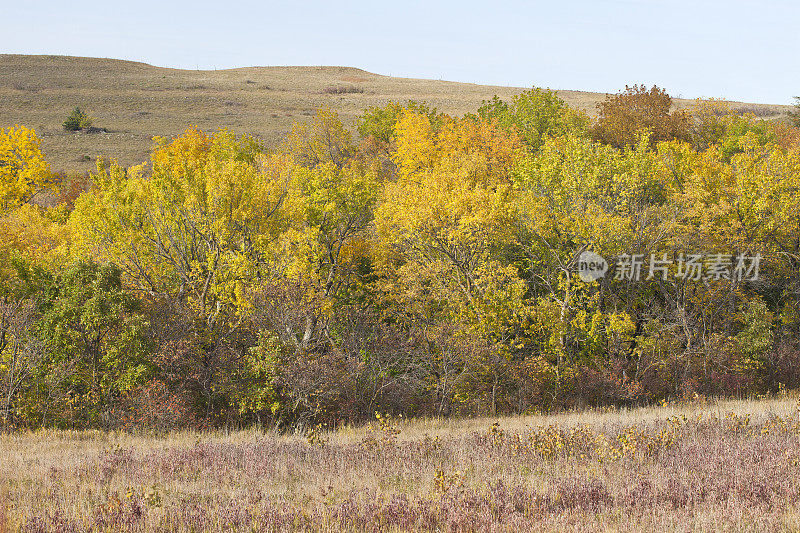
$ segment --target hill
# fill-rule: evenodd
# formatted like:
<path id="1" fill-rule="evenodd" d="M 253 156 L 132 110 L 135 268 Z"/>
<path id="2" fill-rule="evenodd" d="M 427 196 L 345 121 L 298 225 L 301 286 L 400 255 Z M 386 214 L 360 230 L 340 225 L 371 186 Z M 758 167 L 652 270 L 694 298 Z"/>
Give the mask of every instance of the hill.
<path id="1" fill-rule="evenodd" d="M 95 157 L 114 157 L 125 166 L 147 160 L 154 136 L 174 136 L 192 124 L 210 132 L 225 126 L 239 133 L 250 133 L 274 146 L 290 128 L 293 121 L 311 116 L 320 105 L 329 104 L 350 125 L 367 106 L 411 99 L 425 101 L 442 111 L 457 115 L 475 111 L 482 101 L 497 95 L 506 100 L 526 88 L 495 86 L 384 76 L 349 67 L 254 67 L 212 71 L 169 69 L 123 60 L 58 56 L 6 55 L 0 56 L 0 128 L 18 123 L 35 128 L 43 140 L 44 152 L 55 170 L 84 172 L 93 168 Z M 60 124 L 77 104 L 95 118 L 95 125 L 108 131 L 90 134 L 64 132 Z M 577 91 L 558 91 L 559 96 L 572 106 L 592 112 L 606 94 Z M 732 108 L 767 117 L 780 117 L 790 106 L 734 103 Z M 678 107 L 691 106 L 693 100 L 675 100 Z"/>

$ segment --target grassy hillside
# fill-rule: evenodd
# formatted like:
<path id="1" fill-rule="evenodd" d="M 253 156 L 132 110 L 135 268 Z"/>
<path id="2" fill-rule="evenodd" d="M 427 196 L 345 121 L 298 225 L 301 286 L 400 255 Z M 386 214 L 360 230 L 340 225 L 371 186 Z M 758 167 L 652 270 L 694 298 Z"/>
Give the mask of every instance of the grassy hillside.
<path id="1" fill-rule="evenodd" d="M 18 123 L 35 128 L 42 138 L 44 151 L 56 170 L 83 172 L 92 168 L 95 157 L 116 157 L 124 166 L 147 160 L 153 137 L 175 135 L 191 125 L 212 131 L 222 127 L 253 134 L 270 144 L 277 143 L 290 128 L 293 121 L 306 119 L 319 105 L 328 104 L 339 112 L 345 122 L 351 125 L 365 107 L 393 101 L 423 100 L 448 113 L 458 115 L 475 110 L 482 102 L 495 94 L 506 100 L 525 89 L 384 76 L 349 67 L 259 67 L 212 71 L 194 71 L 163 68 L 122 60 L 51 56 L 0 55 L 0 128 Z M 95 118 L 94 125 L 109 131 L 90 134 L 64 132 L 60 124 L 77 104 Z M 592 112 L 604 94 L 575 91 L 559 91 L 559 95 L 571 105 Z M 777 118 L 787 111 L 788 106 L 733 103 L 734 109 L 752 111 L 762 116 Z M 692 104 L 691 100 L 678 100 L 675 104 L 681 108 Z"/>

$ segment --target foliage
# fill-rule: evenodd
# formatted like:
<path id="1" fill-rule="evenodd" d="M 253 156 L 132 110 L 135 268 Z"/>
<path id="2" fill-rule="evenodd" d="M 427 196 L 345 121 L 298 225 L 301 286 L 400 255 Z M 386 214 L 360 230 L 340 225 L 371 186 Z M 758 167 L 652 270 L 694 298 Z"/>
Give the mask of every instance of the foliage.
<path id="1" fill-rule="evenodd" d="M 672 100 L 665 90 L 654 86 L 649 90 L 643 85 L 626 86 L 625 91 L 612 96 L 608 96 L 605 101 L 598 104 L 598 120 L 593 132 L 595 139 L 619 148 L 635 146 L 642 129 L 650 131 L 650 141 L 652 146 L 661 141 L 678 140 L 689 140 L 689 119 L 684 111 L 671 111 Z"/>
<path id="2" fill-rule="evenodd" d="M 41 143 L 34 130 L 19 125 L 8 128 L 0 128 L 0 214 L 4 214 L 17 206 L 30 200 L 35 193 L 49 184 L 52 176 L 49 165 L 45 161 L 40 148 Z"/>
<path id="3" fill-rule="evenodd" d="M 93 120 L 89 115 L 76 106 L 64 122 L 63 127 L 65 131 L 74 131 L 87 130 L 91 128 Z"/>
<path id="4" fill-rule="evenodd" d="M 584 405 L 632 405 L 686 396 L 760 393 L 799 383 L 800 272 L 800 131 L 788 125 L 733 113 L 721 101 L 699 101 L 690 114 L 671 111 L 671 99 L 662 89 L 634 86 L 606 101 L 594 126 L 551 92 L 533 88 L 505 103 L 497 97 L 469 116 L 451 117 L 415 102 L 367 109 L 358 124 L 358 140 L 329 108 L 294 128 L 279 149 L 267 151 L 255 139 L 223 130 L 210 134 L 192 128 L 171 139 L 156 139 L 149 163 L 127 168 L 100 159 L 90 185 L 60 196 L 62 204 L 46 209 L 31 205 L 31 196 L 51 178 L 32 131 L 19 127 L 6 131 L 5 199 L 0 221 L 0 413 L 6 425 L 146 428 L 265 426 L 301 429 L 316 443 L 320 427 L 371 420 L 375 413 L 435 416 L 535 412 Z M 610 272 L 593 282 L 579 275 L 579 260 L 588 251 L 607 259 Z M 742 257 L 760 258 L 757 280 L 732 271 Z M 705 253 L 704 276 L 679 276 L 693 254 Z M 642 258 L 640 279 L 624 275 L 624 259 Z M 440 485 L 456 477 L 441 471 Z M 648 272 L 657 260 L 668 266 Z"/>
<path id="5" fill-rule="evenodd" d="M 478 115 L 481 119 L 488 120 L 494 119 L 505 129 L 515 128 L 530 149 L 534 151 L 539 149 L 544 143 L 547 137 L 560 136 L 571 132 L 581 134 L 586 132 L 589 124 L 589 118 L 584 114 L 569 108 L 563 100 L 553 91 L 538 88 L 534 88 L 513 97 L 510 103 L 504 102 L 496 96 L 491 100 L 484 103 L 478 110 Z"/>
<path id="6" fill-rule="evenodd" d="M 339 167 L 344 166 L 349 158 L 353 157 L 355 149 L 351 136 L 339 119 L 338 115 L 328 107 L 320 107 L 314 120 L 309 123 L 303 122 L 296 122 L 284 143 L 284 151 L 291 155 L 298 164 L 311 168 L 324 163 L 331 163 Z"/>
<path id="7" fill-rule="evenodd" d="M 405 112 L 407 111 L 426 116 L 435 125 L 445 116 L 423 102 L 409 101 L 404 105 L 391 102 L 382 107 L 373 106 L 366 109 L 358 120 L 357 129 L 360 135 L 365 138 L 372 138 L 385 145 L 389 145 L 393 139 L 395 126 Z"/>
<path id="8" fill-rule="evenodd" d="M 789 112 L 790 121 L 791 121 L 793 125 L 797 127 L 800 126 L 800 97 L 794 97 L 796 102 L 793 110 Z"/>
<path id="9" fill-rule="evenodd" d="M 118 264 L 137 288 L 172 300 L 193 310 L 211 327 L 227 327 L 226 320 L 234 320 L 242 304 L 242 281 L 247 278 L 261 239 L 269 238 L 269 223 L 283 199 L 280 180 L 267 181 L 256 166 L 257 147 L 249 137 L 239 139 L 224 131 L 212 137 L 190 129 L 185 135 L 172 141 L 159 139 L 152 157 L 152 175 L 144 176 L 141 167 L 124 170 L 114 163 L 109 166 L 99 160 L 94 188 L 79 198 L 70 220 L 77 236 L 76 241 L 81 249 Z"/>
<path id="10" fill-rule="evenodd" d="M 148 378 L 149 366 L 146 360 L 147 344 L 142 334 L 146 323 L 137 310 L 138 301 L 122 289 L 120 269 L 113 265 L 79 261 L 69 266 L 44 284 L 37 299 L 39 319 L 36 325 L 36 337 L 43 344 L 46 354 L 35 373 L 35 382 L 26 395 L 22 410 L 41 423 L 74 424 L 108 425 L 107 412 L 117 398 Z"/>

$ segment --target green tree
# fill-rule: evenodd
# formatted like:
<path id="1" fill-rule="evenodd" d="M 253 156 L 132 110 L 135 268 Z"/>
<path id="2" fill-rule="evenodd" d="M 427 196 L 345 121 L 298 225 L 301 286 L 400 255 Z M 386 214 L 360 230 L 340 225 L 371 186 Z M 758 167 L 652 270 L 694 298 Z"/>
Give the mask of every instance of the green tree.
<path id="1" fill-rule="evenodd" d="M 88 130 L 92 125 L 92 118 L 83 111 L 77 106 L 76 106 L 63 124 L 63 130 L 70 131 Z"/>
<path id="2" fill-rule="evenodd" d="M 534 151 L 539 149 L 544 143 L 547 137 L 564 135 L 569 132 L 576 133 L 586 133 L 589 123 L 589 119 L 584 113 L 571 109 L 554 91 L 538 88 L 534 88 L 513 97 L 510 103 L 505 102 L 496 96 L 485 102 L 478 110 L 479 117 L 486 120 L 496 119 L 501 126 L 508 129 L 513 127 L 521 136 L 530 149 Z"/>
<path id="3" fill-rule="evenodd" d="M 39 383 L 28 400 L 31 418 L 38 418 L 43 426 L 49 423 L 70 423 L 78 425 L 101 425 L 110 423 L 106 416 L 120 395 L 132 389 L 147 378 L 152 366 L 147 361 L 147 345 L 143 333 L 146 323 L 138 311 L 139 301 L 122 289 L 121 270 L 113 264 L 77 261 L 50 279 L 38 299 L 38 310 L 41 316 L 37 326 L 37 336 L 44 345 L 46 356 L 37 370 Z"/>

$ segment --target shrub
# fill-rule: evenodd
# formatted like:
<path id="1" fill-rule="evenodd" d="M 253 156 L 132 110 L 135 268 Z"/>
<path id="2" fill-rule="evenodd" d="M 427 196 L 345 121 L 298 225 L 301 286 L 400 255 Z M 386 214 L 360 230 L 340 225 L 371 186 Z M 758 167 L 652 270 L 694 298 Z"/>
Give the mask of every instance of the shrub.
<path id="1" fill-rule="evenodd" d="M 78 131 L 91 129 L 92 123 L 92 118 L 76 106 L 63 124 L 63 128 L 67 131 Z"/>
<path id="2" fill-rule="evenodd" d="M 360 87 L 356 86 L 328 86 L 323 89 L 322 94 L 338 95 L 343 94 L 364 93 L 364 89 Z"/>
<path id="3" fill-rule="evenodd" d="M 788 114 L 790 121 L 793 126 L 800 127 L 800 99 L 799 95 L 794 97 L 796 103 L 793 105 L 793 109 L 787 113 Z"/>

